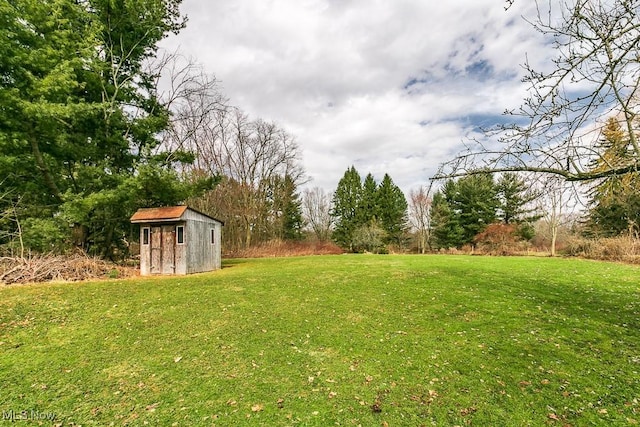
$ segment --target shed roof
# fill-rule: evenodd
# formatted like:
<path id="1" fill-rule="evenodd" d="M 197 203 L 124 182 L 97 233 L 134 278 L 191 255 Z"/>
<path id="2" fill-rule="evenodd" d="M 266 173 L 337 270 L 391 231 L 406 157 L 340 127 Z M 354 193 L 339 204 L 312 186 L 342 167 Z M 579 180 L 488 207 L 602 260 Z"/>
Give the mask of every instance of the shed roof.
<path id="1" fill-rule="evenodd" d="M 223 221 L 200 212 L 185 205 L 175 206 L 151 208 L 141 208 L 129 219 L 133 223 L 142 223 L 165 222 L 172 222 L 182 220 L 186 211 L 188 210 L 220 223 L 220 224 L 224 225 Z"/>
<path id="2" fill-rule="evenodd" d="M 141 208 L 129 219 L 133 223 L 144 222 L 167 221 L 172 221 L 179 220 L 188 208 L 187 206 L 173 206 L 169 207 L 149 208 Z"/>

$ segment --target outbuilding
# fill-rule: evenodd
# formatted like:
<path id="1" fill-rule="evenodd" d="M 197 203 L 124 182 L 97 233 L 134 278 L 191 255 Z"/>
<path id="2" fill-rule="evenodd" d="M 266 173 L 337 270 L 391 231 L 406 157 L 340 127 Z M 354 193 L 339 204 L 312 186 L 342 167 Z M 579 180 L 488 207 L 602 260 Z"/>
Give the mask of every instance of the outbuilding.
<path id="1" fill-rule="evenodd" d="M 139 209 L 131 218 L 131 223 L 140 225 L 140 275 L 171 274 L 177 274 L 181 275 L 214 270 L 221 268 L 221 237 L 223 222 L 186 206 L 173 206 L 169 207 Z"/>

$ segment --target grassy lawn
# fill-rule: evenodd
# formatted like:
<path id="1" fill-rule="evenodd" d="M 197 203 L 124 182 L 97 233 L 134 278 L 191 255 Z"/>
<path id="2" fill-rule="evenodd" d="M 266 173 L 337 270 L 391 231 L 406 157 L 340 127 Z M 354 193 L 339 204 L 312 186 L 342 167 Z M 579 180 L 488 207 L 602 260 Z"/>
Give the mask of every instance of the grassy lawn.
<path id="1" fill-rule="evenodd" d="M 343 255 L 290 258 L 227 261 L 222 271 L 185 277 L 6 287 L 0 289 L 0 409 L 5 417 L 26 415 L 34 424 L 71 426 L 146 425 L 181 426 L 274 425 L 451 426 L 632 425 L 640 423 L 640 268 L 594 261 L 536 258 L 500 258 L 457 256 L 393 256 Z M 53 414 L 55 422 L 39 419 Z"/>

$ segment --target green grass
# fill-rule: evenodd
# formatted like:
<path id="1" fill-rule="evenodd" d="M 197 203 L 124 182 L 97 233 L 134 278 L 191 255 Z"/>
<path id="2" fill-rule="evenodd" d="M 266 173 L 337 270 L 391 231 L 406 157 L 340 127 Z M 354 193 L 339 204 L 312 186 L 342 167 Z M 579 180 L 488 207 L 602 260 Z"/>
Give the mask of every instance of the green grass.
<path id="1" fill-rule="evenodd" d="M 119 425 L 274 425 L 451 426 L 632 425 L 640 422 L 640 271 L 637 267 L 580 260 L 451 256 L 388 256 L 346 255 L 332 256 L 226 261 L 224 270 L 195 276 L 9 287 L 0 290 L 0 408 L 5 416 L 12 410 L 56 414 L 56 422 L 64 426 Z"/>

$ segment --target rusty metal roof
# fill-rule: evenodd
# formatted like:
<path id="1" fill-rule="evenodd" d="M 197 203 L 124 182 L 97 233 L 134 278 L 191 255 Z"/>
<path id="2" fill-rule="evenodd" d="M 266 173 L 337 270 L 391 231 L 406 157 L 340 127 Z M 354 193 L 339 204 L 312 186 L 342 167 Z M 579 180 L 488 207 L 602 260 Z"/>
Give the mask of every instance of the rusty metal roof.
<path id="1" fill-rule="evenodd" d="M 172 222 L 181 220 L 188 208 L 191 211 L 204 216 L 218 222 L 224 226 L 224 221 L 213 217 L 183 205 L 181 206 L 177 206 L 153 208 L 141 208 L 129 219 L 133 223 L 162 222 Z"/>
<path id="2" fill-rule="evenodd" d="M 130 219 L 131 223 L 148 222 L 176 221 L 180 219 L 184 213 L 189 208 L 186 206 L 170 206 L 172 207 L 149 208 L 140 208 Z"/>

